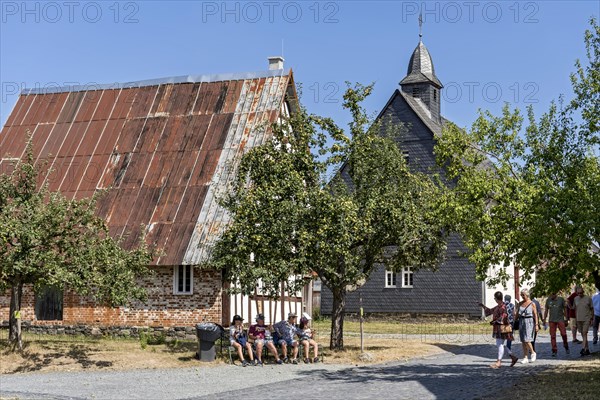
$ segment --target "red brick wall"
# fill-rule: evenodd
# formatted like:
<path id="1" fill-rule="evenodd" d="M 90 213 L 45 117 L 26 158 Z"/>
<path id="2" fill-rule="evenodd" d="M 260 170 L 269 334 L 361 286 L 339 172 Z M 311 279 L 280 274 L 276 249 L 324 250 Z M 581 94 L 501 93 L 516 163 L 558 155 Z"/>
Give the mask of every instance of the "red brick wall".
<path id="1" fill-rule="evenodd" d="M 74 325 L 79 324 L 103 326 L 188 326 L 193 325 L 203 320 L 220 323 L 222 311 L 222 301 L 221 274 L 216 271 L 202 271 L 195 269 L 193 275 L 193 295 L 173 295 L 173 267 L 153 267 L 156 273 L 153 277 L 145 279 L 142 284 L 146 287 L 148 298 L 145 303 L 139 303 L 126 307 L 111 308 L 97 305 L 89 299 L 70 292 L 66 291 L 63 300 L 63 321 L 37 321 L 35 317 L 34 302 L 34 296 L 31 286 L 24 288 L 22 307 L 22 321 L 37 325 Z M 7 321 L 9 316 L 10 296 L 10 291 L 0 295 L 0 321 Z"/>

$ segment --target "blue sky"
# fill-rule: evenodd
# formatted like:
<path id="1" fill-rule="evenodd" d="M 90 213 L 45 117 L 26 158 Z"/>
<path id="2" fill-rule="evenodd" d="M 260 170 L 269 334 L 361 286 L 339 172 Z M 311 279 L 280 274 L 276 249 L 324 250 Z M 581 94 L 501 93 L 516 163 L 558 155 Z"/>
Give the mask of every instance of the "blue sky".
<path id="1" fill-rule="evenodd" d="M 348 118 L 340 108 L 345 82 L 376 83 L 375 91 L 365 105 L 373 114 L 382 108 L 405 75 L 409 58 L 418 42 L 418 13 L 423 12 L 423 40 L 432 55 L 437 75 L 445 86 L 442 96 L 442 114 L 462 126 L 471 125 L 479 108 L 498 111 L 505 101 L 522 108 L 532 103 L 540 113 L 561 93 L 570 94 L 569 76 L 576 58 L 585 59 L 583 35 L 591 16 L 599 17 L 599 1 L 426 1 L 253 1 L 249 2 L 197 1 L 73 1 L 27 2 L 2 0 L 1 7 L 0 48 L 0 122 L 4 124 L 17 99 L 20 88 L 123 82 L 182 75 L 256 71 L 268 69 L 266 57 L 283 53 L 286 68 L 293 68 L 296 81 L 303 84 L 302 102 L 311 112 L 334 117 L 341 124 Z"/>

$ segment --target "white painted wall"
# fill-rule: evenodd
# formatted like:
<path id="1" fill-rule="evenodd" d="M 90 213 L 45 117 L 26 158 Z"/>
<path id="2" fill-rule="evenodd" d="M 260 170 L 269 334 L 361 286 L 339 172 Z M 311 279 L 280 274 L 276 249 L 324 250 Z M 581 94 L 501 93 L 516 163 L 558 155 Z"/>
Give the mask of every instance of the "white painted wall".
<path id="1" fill-rule="evenodd" d="M 494 299 L 494 293 L 497 291 L 501 291 L 503 295 L 510 294 L 513 303 L 522 299 L 515 299 L 514 265 L 511 263 L 507 270 L 510 277 L 505 286 L 503 285 L 497 285 L 490 287 L 487 280 L 486 280 L 483 291 L 483 303 L 488 307 L 493 307 L 497 304 Z M 520 289 L 526 288 L 529 289 L 535 284 L 535 273 L 530 280 L 524 281 L 521 276 L 519 285 Z M 502 265 L 498 265 L 489 267 L 488 276 L 495 276 L 497 272 L 502 268 Z"/>
<path id="2" fill-rule="evenodd" d="M 230 316 L 232 317 L 237 314 L 244 318 L 244 324 L 255 324 L 255 318 L 258 313 L 263 313 L 265 317 L 265 322 L 267 325 L 275 323 L 287 318 L 288 313 L 294 312 L 298 315 L 307 310 L 304 306 L 305 302 L 302 294 L 307 292 L 307 289 L 300 292 L 291 294 L 286 291 L 284 294 L 285 300 L 276 300 L 263 299 L 262 296 L 245 296 L 240 294 L 236 295 L 231 295 L 230 302 Z"/>

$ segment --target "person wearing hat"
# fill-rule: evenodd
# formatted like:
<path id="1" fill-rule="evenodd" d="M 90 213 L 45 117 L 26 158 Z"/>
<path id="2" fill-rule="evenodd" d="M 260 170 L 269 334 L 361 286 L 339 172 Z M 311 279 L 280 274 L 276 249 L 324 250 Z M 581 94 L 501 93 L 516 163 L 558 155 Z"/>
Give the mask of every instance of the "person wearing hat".
<path id="1" fill-rule="evenodd" d="M 248 342 L 247 337 L 242 325 L 243 319 L 240 315 L 234 315 L 232 323 L 230 327 L 230 343 L 237 351 L 239 357 L 242 362 L 242 366 L 245 367 L 250 364 L 244 359 L 243 349 L 246 348 L 250 361 L 253 362 L 253 353 L 251 344 Z"/>
<path id="2" fill-rule="evenodd" d="M 283 320 L 274 325 L 274 328 L 278 336 L 277 343 L 282 347 L 283 362 L 287 363 L 289 360 L 287 352 L 288 352 L 288 346 L 292 348 L 292 364 L 298 364 L 298 358 L 297 360 L 299 342 L 293 338 L 296 335 L 300 336 L 302 333 L 296 325 L 297 314 L 290 312 L 287 320 Z"/>
<path id="3" fill-rule="evenodd" d="M 263 366 L 262 357 L 262 351 L 264 346 L 266 346 L 275 358 L 277 364 L 282 364 L 283 362 L 279 357 L 278 352 L 273 342 L 269 328 L 265 325 L 264 321 L 265 319 L 263 314 L 258 314 L 256 317 L 256 324 L 250 326 L 248 333 L 250 339 L 254 340 L 256 351 L 257 364 Z"/>
<path id="4" fill-rule="evenodd" d="M 304 353 L 304 363 L 308 363 L 311 362 L 315 363 L 319 362 L 318 351 L 318 345 L 314 338 L 314 331 L 310 327 L 310 322 L 312 318 L 307 313 L 303 313 L 303 315 L 300 320 L 299 329 L 303 332 L 300 336 L 300 341 L 303 345 Z M 310 346 L 314 347 L 313 348 L 314 358 L 312 359 L 309 358 Z"/>

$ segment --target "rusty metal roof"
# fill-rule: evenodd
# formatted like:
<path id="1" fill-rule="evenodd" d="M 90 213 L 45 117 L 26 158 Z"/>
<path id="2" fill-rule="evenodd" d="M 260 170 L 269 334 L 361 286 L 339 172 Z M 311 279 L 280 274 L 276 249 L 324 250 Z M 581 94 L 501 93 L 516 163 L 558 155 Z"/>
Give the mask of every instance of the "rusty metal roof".
<path id="1" fill-rule="evenodd" d="M 51 92 L 31 90 L 23 91 L 0 134 L 0 172 L 6 172 L 14 162 L 24 156 L 27 131 L 32 133 L 36 162 L 46 161 L 40 181 L 45 180 L 52 191 L 59 191 L 71 198 L 89 197 L 98 190 L 110 189 L 98 202 L 98 214 L 106 218 L 112 236 L 125 235 L 125 246 L 132 246 L 139 236 L 141 226 L 145 227 L 148 241 L 163 249 L 164 255 L 154 262 L 158 265 L 198 264 L 206 261 L 211 247 L 229 220 L 217 201 L 224 193 L 246 149 L 263 143 L 270 135 L 264 124 L 277 121 L 285 101 L 295 102 L 295 89 L 291 72 L 268 71 L 263 73 L 180 77 L 107 86 L 56 88 Z"/>

